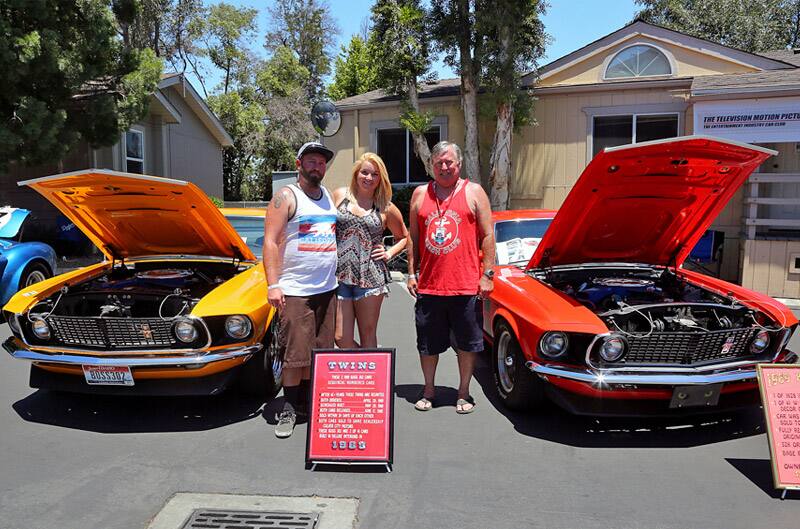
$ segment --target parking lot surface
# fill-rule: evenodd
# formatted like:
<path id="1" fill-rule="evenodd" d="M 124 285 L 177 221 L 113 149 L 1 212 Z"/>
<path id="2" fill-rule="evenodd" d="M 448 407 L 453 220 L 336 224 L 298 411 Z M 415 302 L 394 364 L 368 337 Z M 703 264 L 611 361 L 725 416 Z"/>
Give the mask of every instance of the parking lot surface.
<path id="1" fill-rule="evenodd" d="M 475 413 L 461 417 L 455 413 L 457 374 L 454 354 L 448 353 L 440 361 L 436 408 L 423 414 L 412 409 L 422 383 L 414 342 L 411 298 L 398 284 L 385 305 L 378 336 L 382 345 L 397 348 L 395 404 L 395 466 L 391 474 L 378 467 L 322 467 L 312 472 L 304 468 L 306 425 L 299 425 L 291 438 L 282 441 L 273 435 L 274 414 L 283 402 L 281 398 L 265 406 L 232 393 L 213 398 L 170 398 L 102 397 L 34 391 L 27 386 L 28 365 L 1 354 L 0 364 L 0 528 L 145 528 L 175 493 L 312 496 L 358 499 L 358 528 L 694 528 L 797 528 L 800 520 L 800 494 L 791 492 L 783 502 L 772 486 L 768 447 L 760 410 L 686 421 L 622 420 L 575 418 L 551 407 L 532 414 L 510 413 L 496 399 L 488 363 L 481 361 L 472 390 L 478 405 Z M 9 336 L 6 324 L 0 326 L 0 339 Z M 800 337 L 793 338 L 792 347 L 799 349 Z"/>

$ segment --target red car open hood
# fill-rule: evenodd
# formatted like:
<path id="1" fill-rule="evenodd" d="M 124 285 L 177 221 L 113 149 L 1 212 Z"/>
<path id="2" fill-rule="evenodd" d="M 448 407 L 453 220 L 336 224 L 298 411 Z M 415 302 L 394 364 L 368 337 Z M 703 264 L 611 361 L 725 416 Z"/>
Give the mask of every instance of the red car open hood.
<path id="1" fill-rule="evenodd" d="M 738 189 L 761 163 L 776 152 L 765 148 L 706 136 L 692 136 L 607 148 L 594 158 L 581 175 L 562 205 L 529 262 L 528 268 L 598 262 L 625 262 L 680 266 L 694 246 Z"/>

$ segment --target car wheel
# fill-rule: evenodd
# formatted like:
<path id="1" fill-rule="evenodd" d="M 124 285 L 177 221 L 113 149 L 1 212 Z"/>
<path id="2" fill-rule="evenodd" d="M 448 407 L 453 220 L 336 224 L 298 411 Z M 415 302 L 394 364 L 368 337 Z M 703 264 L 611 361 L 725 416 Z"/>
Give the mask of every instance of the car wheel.
<path id="1" fill-rule="evenodd" d="M 20 290 L 27 287 L 52 277 L 52 274 L 46 265 L 36 262 L 32 262 L 25 267 L 20 277 L 19 286 L 18 284 Z"/>
<path id="2" fill-rule="evenodd" d="M 495 383 L 500 397 L 508 408 L 516 410 L 529 410 L 538 406 L 543 402 L 544 394 L 541 380 L 527 369 L 524 356 L 514 334 L 506 322 L 500 321 L 495 330 L 492 361 Z"/>
<path id="3" fill-rule="evenodd" d="M 269 400 L 277 394 L 282 385 L 283 359 L 280 350 L 277 337 L 278 327 L 278 318 L 276 314 L 271 321 L 264 338 L 264 348 L 250 359 L 242 368 L 239 379 L 240 387 L 243 392 Z"/>

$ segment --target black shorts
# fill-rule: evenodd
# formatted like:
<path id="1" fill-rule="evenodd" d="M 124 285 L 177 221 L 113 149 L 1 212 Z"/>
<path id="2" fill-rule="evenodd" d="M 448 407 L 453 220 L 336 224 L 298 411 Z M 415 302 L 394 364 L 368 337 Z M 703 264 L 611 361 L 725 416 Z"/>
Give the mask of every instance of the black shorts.
<path id="1" fill-rule="evenodd" d="M 477 295 L 442 296 L 419 294 L 415 306 L 415 315 L 417 335 L 417 346 L 420 355 L 437 355 L 446 351 L 448 347 L 467 352 L 480 352 L 484 350 L 482 329 L 483 323 L 482 301 Z"/>

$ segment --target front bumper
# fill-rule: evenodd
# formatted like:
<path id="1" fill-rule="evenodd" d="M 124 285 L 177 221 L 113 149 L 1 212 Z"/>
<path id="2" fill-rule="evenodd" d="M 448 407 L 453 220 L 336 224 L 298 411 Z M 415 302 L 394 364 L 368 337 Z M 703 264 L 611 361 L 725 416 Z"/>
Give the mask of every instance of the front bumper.
<path id="1" fill-rule="evenodd" d="M 543 364 L 528 360 L 526 367 L 545 380 L 549 377 L 557 377 L 598 387 L 629 386 L 669 386 L 702 385 L 725 383 L 753 382 L 757 379 L 756 363 L 750 363 L 726 367 L 686 370 L 679 372 L 672 372 L 666 369 L 642 370 L 638 371 L 608 370 L 599 370 L 582 367 Z M 795 363 L 799 360 L 796 354 L 787 351 L 781 355 L 783 363 Z"/>
<path id="2" fill-rule="evenodd" d="M 34 351 L 25 347 L 14 337 L 10 337 L 3 343 L 3 347 L 12 357 L 33 362 L 79 366 L 83 365 L 100 366 L 126 366 L 134 368 L 139 367 L 200 367 L 213 363 L 239 357 L 253 355 L 257 353 L 263 348 L 263 344 L 255 344 L 248 346 L 240 346 L 217 350 L 210 352 L 199 352 L 180 355 L 114 356 L 95 356 L 72 353 L 47 353 Z"/>

